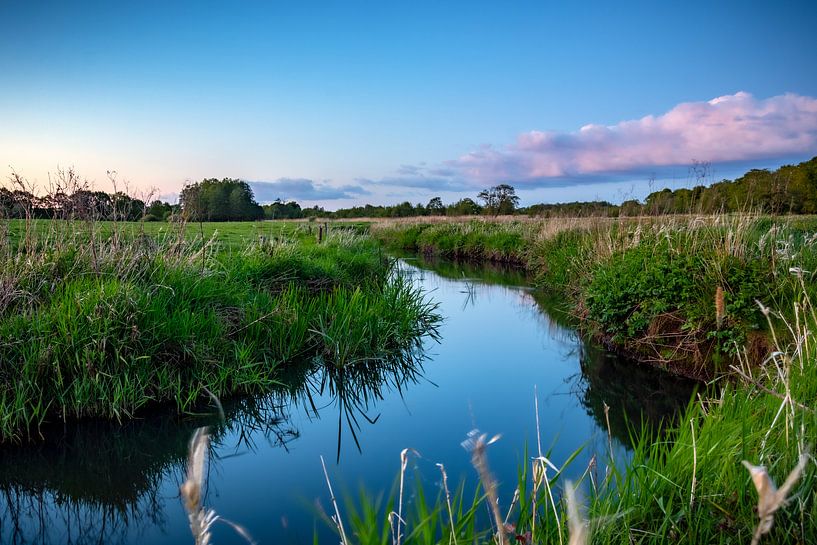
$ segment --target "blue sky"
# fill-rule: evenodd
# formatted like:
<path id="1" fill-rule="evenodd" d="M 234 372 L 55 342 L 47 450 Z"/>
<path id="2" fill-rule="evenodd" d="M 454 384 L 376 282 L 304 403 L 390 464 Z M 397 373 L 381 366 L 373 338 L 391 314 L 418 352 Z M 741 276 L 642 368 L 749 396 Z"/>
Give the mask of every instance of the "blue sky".
<path id="1" fill-rule="evenodd" d="M 438 194 L 448 202 L 494 183 L 513 182 L 525 202 L 642 196 L 654 174 L 657 185 L 690 183 L 689 166 L 693 159 L 711 161 L 713 178 L 730 177 L 752 166 L 771 167 L 817 155 L 817 39 L 817 6 L 810 2 L 643 2 L 344 2 L 325 3 L 7 2 L 0 4 L 0 162 L 44 186 L 49 171 L 72 165 L 101 189 L 107 189 L 106 170 L 114 170 L 136 190 L 155 186 L 164 195 L 176 193 L 187 180 L 230 176 L 253 181 L 259 199 L 292 198 L 333 208 L 358 203 L 423 202 Z"/>

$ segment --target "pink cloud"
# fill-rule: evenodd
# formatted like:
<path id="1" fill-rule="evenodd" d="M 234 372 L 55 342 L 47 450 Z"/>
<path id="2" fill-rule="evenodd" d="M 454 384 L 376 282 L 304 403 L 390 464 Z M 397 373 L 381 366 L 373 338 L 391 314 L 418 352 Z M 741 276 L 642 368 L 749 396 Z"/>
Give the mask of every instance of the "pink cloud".
<path id="1" fill-rule="evenodd" d="M 472 181 L 491 182 L 504 179 L 518 181 L 633 171 L 656 166 L 689 165 L 693 160 L 715 162 L 751 160 L 817 153 L 817 99 L 793 94 L 786 94 L 759 100 L 745 91 L 704 102 L 681 103 L 662 115 L 624 121 L 612 126 L 587 125 L 574 132 L 532 131 L 519 135 L 515 143 L 501 149 L 485 146 L 447 163 Z"/>

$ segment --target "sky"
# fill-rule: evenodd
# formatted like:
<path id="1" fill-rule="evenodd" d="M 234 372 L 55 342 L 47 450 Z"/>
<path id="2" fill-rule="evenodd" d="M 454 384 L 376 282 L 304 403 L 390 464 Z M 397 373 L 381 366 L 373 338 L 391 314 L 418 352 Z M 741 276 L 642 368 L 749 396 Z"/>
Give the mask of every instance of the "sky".
<path id="1" fill-rule="evenodd" d="M 0 0 L 0 184 L 14 171 L 44 188 L 56 169 L 72 167 L 101 190 L 109 190 L 108 170 L 132 192 L 174 198 L 185 184 L 206 178 L 236 177 L 250 182 L 260 203 L 282 198 L 333 209 L 364 203 L 426 202 L 436 195 L 448 203 L 500 182 L 513 184 L 524 203 L 641 198 L 652 189 L 695 184 L 692 164 L 707 162 L 705 182 L 735 177 L 752 168 L 771 168 L 817 156 L 817 2 L 797 2 L 525 2 L 384 2 L 50 2 Z"/>

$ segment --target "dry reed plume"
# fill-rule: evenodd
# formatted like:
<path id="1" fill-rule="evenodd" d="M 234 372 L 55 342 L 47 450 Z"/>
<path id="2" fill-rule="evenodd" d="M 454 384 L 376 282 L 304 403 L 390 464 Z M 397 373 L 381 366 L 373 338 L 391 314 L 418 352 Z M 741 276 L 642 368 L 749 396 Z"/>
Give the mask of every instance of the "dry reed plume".
<path id="1" fill-rule="evenodd" d="M 400 483 L 399 488 L 398 511 L 389 513 L 389 521 L 392 531 L 392 543 L 395 545 L 400 545 L 402 537 L 401 525 L 405 524 L 403 516 L 403 506 L 404 484 L 405 473 L 408 463 L 408 454 L 413 453 L 418 456 L 420 455 L 415 449 L 406 448 L 401 451 L 400 458 L 401 462 L 400 469 Z M 394 522 L 396 518 L 396 529 Z M 445 476 L 444 470 L 443 475 Z"/>
<path id="2" fill-rule="evenodd" d="M 207 428 L 198 428 L 194 434 L 190 443 L 187 473 L 187 478 L 180 488 L 180 492 L 188 515 L 191 531 L 197 545 L 208 545 L 210 541 L 210 529 L 215 519 L 216 515 L 214 511 L 206 509 L 202 504 L 205 468 L 207 461 L 209 449 L 209 433 Z"/>
<path id="3" fill-rule="evenodd" d="M 207 427 L 201 427 L 196 430 L 190 442 L 188 460 L 187 477 L 180 487 L 180 492 L 189 521 L 191 532 L 197 545 L 211 545 L 211 527 L 218 521 L 224 522 L 230 526 L 251 545 L 255 543 L 247 531 L 242 527 L 230 521 L 219 516 L 214 510 L 203 505 L 203 499 L 205 484 L 205 476 L 210 444 L 210 436 Z"/>
<path id="4" fill-rule="evenodd" d="M 716 323 L 718 328 L 722 327 L 725 316 L 725 309 L 724 292 L 723 287 L 719 286 L 716 288 L 715 299 Z"/>
<path id="5" fill-rule="evenodd" d="M 576 496 L 576 490 L 571 481 L 567 481 L 566 486 L 566 497 L 568 517 L 569 535 L 569 540 L 568 545 L 587 545 L 589 542 L 589 532 L 587 524 L 579 512 L 579 505 Z"/>
<path id="6" fill-rule="evenodd" d="M 476 469 L 483 484 L 490 509 L 496 525 L 497 533 L 497 538 L 499 545 L 504 545 L 506 542 L 505 529 L 498 502 L 497 487 L 497 483 L 488 466 L 486 450 L 488 445 L 492 444 L 498 440 L 501 436 L 497 435 L 488 440 L 486 434 L 480 434 L 478 430 L 473 430 L 468 433 L 466 440 L 461 444 L 471 455 L 472 463 Z"/>
<path id="7" fill-rule="evenodd" d="M 744 460 L 743 464 L 750 473 L 754 485 L 758 493 L 758 503 L 757 507 L 759 522 L 753 534 L 752 545 L 758 544 L 762 536 L 770 531 L 774 522 L 774 515 L 778 509 L 787 503 L 789 494 L 804 470 L 809 458 L 808 454 L 804 452 L 800 457 L 794 469 L 789 473 L 782 486 L 778 489 L 764 466 L 756 466 Z"/>
<path id="8" fill-rule="evenodd" d="M 456 534 L 451 503 L 451 496 L 448 485 L 448 478 L 443 464 L 438 463 L 436 464 L 439 468 L 442 476 L 442 481 L 444 489 L 451 531 L 451 536 L 449 542 L 457 545 Z"/>
<path id="9" fill-rule="evenodd" d="M 325 478 L 335 512 L 335 515 L 331 517 L 339 532 L 342 545 L 350 545 L 346 535 L 339 509 L 328 474 L 323 456 L 320 457 L 320 458 Z"/>

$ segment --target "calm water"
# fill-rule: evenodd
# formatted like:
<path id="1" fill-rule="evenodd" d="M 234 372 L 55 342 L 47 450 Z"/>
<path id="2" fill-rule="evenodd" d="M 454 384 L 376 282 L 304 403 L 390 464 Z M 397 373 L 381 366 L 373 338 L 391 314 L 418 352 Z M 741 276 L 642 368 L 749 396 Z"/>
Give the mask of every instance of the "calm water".
<path id="1" fill-rule="evenodd" d="M 329 527 L 317 517 L 320 509 L 331 510 L 318 456 L 324 455 L 336 492 L 357 495 L 362 484 L 371 493 L 386 491 L 396 482 L 400 451 L 409 446 L 421 454 L 410 463 L 428 493 L 440 487 L 437 462 L 445 463 L 452 481 L 466 480 L 472 487 L 476 477 L 461 443 L 472 428 L 503 437 L 489 449 L 490 464 L 502 483 L 501 498 L 507 503 L 514 490 L 517 466 L 524 461 L 524 449 L 536 450 L 534 385 L 538 392 L 543 449 L 552 450 L 550 458 L 559 466 L 577 448 L 584 449 L 571 467 L 574 474 L 582 473 L 592 455 L 607 456 L 607 434 L 602 405 L 608 404 L 617 455 L 626 456 L 626 423 L 665 418 L 687 402 L 693 385 L 658 372 L 623 362 L 581 341 L 559 316 L 552 302 L 538 300 L 521 274 L 508 270 L 406 259 L 403 265 L 439 305 L 444 318 L 440 343 L 429 343 L 424 361 L 397 367 L 366 384 L 352 376 L 342 382 L 305 368 L 289 378 L 293 385 L 262 400 L 247 400 L 226 405 L 228 424 L 217 427 L 206 503 L 223 516 L 243 524 L 260 544 L 311 543 L 316 531 L 324 543 L 337 543 Z M 158 543 L 191 543 L 186 517 L 178 497 L 187 443 L 192 431 L 213 417 L 177 419 L 157 416 L 122 426 L 88 423 L 63 430 L 38 447 L 0 449 L 0 543 Z M 225 526 L 215 527 L 215 543 L 244 543 Z"/>

